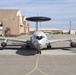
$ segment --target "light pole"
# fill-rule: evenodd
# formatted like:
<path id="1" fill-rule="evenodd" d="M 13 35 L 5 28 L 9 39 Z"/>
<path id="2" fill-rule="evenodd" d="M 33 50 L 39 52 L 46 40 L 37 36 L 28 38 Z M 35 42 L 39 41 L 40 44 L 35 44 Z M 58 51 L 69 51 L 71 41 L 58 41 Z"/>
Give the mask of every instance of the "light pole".
<path id="1" fill-rule="evenodd" d="M 69 26 L 69 35 L 71 32 L 71 21 L 69 21 L 70 25 Z"/>

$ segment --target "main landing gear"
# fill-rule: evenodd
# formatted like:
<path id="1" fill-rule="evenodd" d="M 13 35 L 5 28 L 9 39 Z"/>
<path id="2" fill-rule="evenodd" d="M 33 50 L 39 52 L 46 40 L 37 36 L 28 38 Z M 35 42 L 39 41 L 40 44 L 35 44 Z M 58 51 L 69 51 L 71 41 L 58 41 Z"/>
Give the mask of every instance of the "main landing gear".
<path id="1" fill-rule="evenodd" d="M 50 43 L 48 43 L 47 48 L 47 49 L 51 49 L 51 47 Z"/>

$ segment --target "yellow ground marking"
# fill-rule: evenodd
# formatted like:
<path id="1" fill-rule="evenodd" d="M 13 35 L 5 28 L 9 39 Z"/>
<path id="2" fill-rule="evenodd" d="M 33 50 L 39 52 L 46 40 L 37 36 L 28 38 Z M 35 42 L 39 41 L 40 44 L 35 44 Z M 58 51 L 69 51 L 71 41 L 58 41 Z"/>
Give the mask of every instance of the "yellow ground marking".
<path id="1" fill-rule="evenodd" d="M 24 75 L 29 75 L 33 73 L 36 69 L 41 73 L 45 75 L 49 75 L 48 74 L 39 69 L 38 65 L 39 63 L 39 58 L 40 54 L 37 54 L 37 57 L 36 64 L 33 70 L 26 74 Z"/>

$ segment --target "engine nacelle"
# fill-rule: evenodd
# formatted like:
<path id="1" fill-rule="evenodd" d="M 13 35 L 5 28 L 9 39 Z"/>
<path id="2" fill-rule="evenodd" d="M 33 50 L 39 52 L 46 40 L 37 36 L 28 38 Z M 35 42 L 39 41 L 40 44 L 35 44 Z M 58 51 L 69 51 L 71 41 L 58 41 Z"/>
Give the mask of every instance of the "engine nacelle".
<path id="1" fill-rule="evenodd" d="M 76 43 L 75 42 L 71 42 L 70 45 L 72 47 L 76 47 Z"/>
<path id="2" fill-rule="evenodd" d="M 7 46 L 7 42 L 2 42 L 1 45 L 3 48 Z"/>

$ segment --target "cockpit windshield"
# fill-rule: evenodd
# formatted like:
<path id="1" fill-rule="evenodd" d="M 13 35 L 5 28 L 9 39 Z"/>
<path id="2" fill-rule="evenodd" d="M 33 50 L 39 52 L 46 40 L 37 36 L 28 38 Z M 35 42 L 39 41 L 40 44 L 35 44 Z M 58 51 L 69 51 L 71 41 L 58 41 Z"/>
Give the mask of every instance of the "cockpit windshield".
<path id="1" fill-rule="evenodd" d="M 40 40 L 45 37 L 41 36 L 36 36 L 36 39 Z"/>

